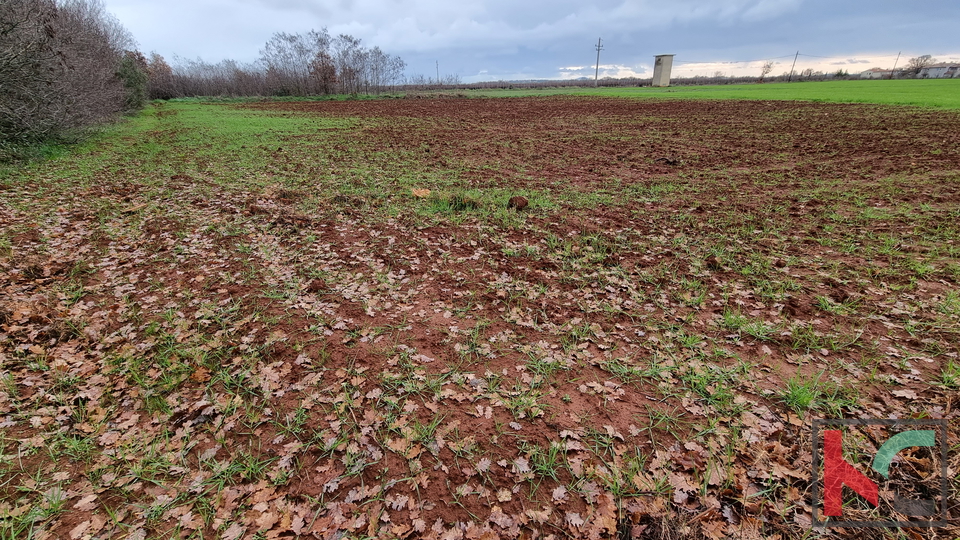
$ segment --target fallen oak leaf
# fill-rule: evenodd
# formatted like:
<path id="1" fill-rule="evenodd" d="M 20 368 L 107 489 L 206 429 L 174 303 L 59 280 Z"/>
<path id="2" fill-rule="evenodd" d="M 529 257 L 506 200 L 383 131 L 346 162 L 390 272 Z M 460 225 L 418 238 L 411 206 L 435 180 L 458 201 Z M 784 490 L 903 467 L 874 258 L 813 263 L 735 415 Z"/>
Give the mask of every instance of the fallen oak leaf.
<path id="1" fill-rule="evenodd" d="M 612 494 L 606 492 L 599 494 L 596 512 L 593 517 L 593 530 L 602 534 L 605 530 L 605 536 L 615 535 L 617 531 L 617 509 Z"/>
<path id="2" fill-rule="evenodd" d="M 403 455 L 406 451 L 409 445 L 405 439 L 397 438 L 395 439 L 391 439 L 387 441 L 387 447 L 394 452 Z"/>
<path id="3" fill-rule="evenodd" d="M 262 530 L 268 530 L 272 528 L 281 518 L 275 514 L 277 513 L 269 512 L 265 512 L 255 519 L 255 524 Z"/>
<path id="4" fill-rule="evenodd" d="M 390 529 L 392 534 L 399 538 L 403 538 L 413 531 L 413 529 L 410 525 L 400 524 L 394 524 Z"/>
<path id="5" fill-rule="evenodd" d="M 585 523 L 583 519 L 579 513 L 571 512 L 567 512 L 565 515 L 565 520 L 569 527 L 572 532 L 575 529 L 580 529 Z"/>
<path id="6" fill-rule="evenodd" d="M 515 521 L 503 512 L 499 506 L 494 506 L 489 517 L 489 521 L 497 525 L 505 530 L 511 528 L 515 523 Z"/>
<path id="7" fill-rule="evenodd" d="M 726 530 L 727 529 L 726 524 L 722 521 L 710 521 L 701 523 L 701 530 L 705 536 L 714 540 L 720 540 L 728 537 Z"/>
<path id="8" fill-rule="evenodd" d="M 69 535 L 71 539 L 75 540 L 81 537 L 91 525 L 91 521 L 88 520 L 80 523 L 69 532 Z"/>
<path id="9" fill-rule="evenodd" d="M 222 540 L 235 540 L 241 536 L 246 531 L 246 527 L 243 526 L 237 523 L 232 523 L 223 533 L 221 537 Z"/>
<path id="10" fill-rule="evenodd" d="M 539 511 L 530 509 L 525 512 L 526 516 L 532 520 L 538 523 L 546 523 L 550 517 L 552 513 L 552 508 L 548 506 Z"/>
<path id="11" fill-rule="evenodd" d="M 95 509 L 98 505 L 96 504 L 97 496 L 96 494 L 90 494 L 80 499 L 74 506 L 74 508 L 83 511 L 91 511 Z"/>

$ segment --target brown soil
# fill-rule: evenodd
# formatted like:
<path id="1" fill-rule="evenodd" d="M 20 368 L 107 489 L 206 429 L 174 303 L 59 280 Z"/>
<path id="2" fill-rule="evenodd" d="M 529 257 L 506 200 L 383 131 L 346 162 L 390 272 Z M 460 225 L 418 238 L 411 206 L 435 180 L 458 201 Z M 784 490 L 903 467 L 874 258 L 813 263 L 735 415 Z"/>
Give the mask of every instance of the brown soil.
<path id="1" fill-rule="evenodd" d="M 521 181 L 524 186 L 549 187 L 558 181 L 597 189 L 614 177 L 631 183 L 681 172 L 708 171 L 776 173 L 786 181 L 814 177 L 872 180 L 893 174 L 916 174 L 960 168 L 960 155 L 949 150 L 931 154 L 931 149 L 955 149 L 960 142 L 957 113 L 864 105 L 748 101 L 665 101 L 570 97 L 543 98 L 343 101 L 247 104 L 256 109 L 382 120 L 365 124 L 357 139 L 362 151 L 374 150 L 415 152 L 418 161 L 438 167 L 462 166 L 467 168 L 466 180 L 476 187 L 500 185 L 505 181 Z M 939 194 L 935 200 L 958 202 L 958 191 L 955 186 L 948 194 Z"/>
<path id="2" fill-rule="evenodd" d="M 72 479 L 68 510 L 86 493 L 103 493 L 97 507 L 130 506 L 130 523 L 161 536 L 182 522 L 212 538 L 223 520 L 238 519 L 271 537 L 339 537 L 345 534 L 403 538 L 803 536 L 810 514 L 809 425 L 823 410 L 799 417 L 777 397 L 791 378 L 828 375 L 860 393 L 842 412 L 850 417 L 928 415 L 958 423 L 953 391 L 931 383 L 960 351 L 956 320 L 935 310 L 947 293 L 958 290 L 956 249 L 929 253 L 943 220 L 960 210 L 960 115 L 900 108 L 772 102 L 668 102 L 577 98 L 439 99 L 255 104 L 244 107 L 287 113 L 362 119 L 341 143 L 303 149 L 309 137 L 294 137 L 270 158 L 293 176 L 362 162 L 390 171 L 457 171 L 464 188 L 492 188 L 609 196 L 596 204 L 569 202 L 549 211 L 522 197 L 523 227 L 496 227 L 469 217 L 482 206 L 462 204 L 466 221 L 424 224 L 408 216 L 385 219 L 370 210 L 385 202 L 338 194 L 308 217 L 297 205 L 312 195 L 306 190 L 273 186 L 260 193 L 229 193 L 207 201 L 190 192 L 200 175 L 169 176 L 180 190 L 164 209 L 193 208 L 193 220 L 157 215 L 138 221 L 141 238 L 97 236 L 94 216 L 75 209 L 54 226 L 34 227 L 0 215 L 17 252 L 0 256 L 0 357 L 23 391 L 0 402 L 8 416 L 62 382 L 36 364 L 69 348 L 74 359 L 54 368 L 80 379 L 57 395 L 57 406 L 112 415 L 93 435 L 99 451 L 119 452 L 116 440 L 165 432 L 177 467 L 132 478 L 105 456 L 91 465 L 68 462 L 76 476 L 116 466 L 116 483 Z M 147 521 L 144 510 L 161 497 L 191 494 L 193 477 L 212 483 L 212 463 L 238 460 L 239 449 L 253 449 L 272 464 L 268 475 L 230 475 L 206 522 L 190 523 L 187 502 Z M 114 374 L 120 363 L 159 357 L 156 327 L 194 348 L 178 353 L 183 382 L 149 411 L 132 375 Z M 857 335 L 854 346 L 799 347 L 789 329 L 803 323 L 819 336 Z M 140 211 L 140 187 L 120 181 L 89 194 Z M 723 317 L 733 311 L 777 330 L 761 338 L 722 326 Z M 525 469 L 554 444 L 564 448 L 555 477 Z M 19 443 L 45 433 L 22 417 L 0 453 L 15 455 Z M 86 248 L 98 256 L 90 270 L 69 277 L 61 260 Z M 97 511 L 69 510 L 50 529 L 63 538 Z M 29 469 L 51 468 L 41 456 L 8 477 L 0 494 L 11 498 Z M 843 227 L 834 224 L 870 209 L 911 209 Z M 898 239 L 896 254 L 882 258 L 864 247 L 883 235 Z M 51 409 L 36 419 L 80 434 L 69 414 Z M 904 265 L 924 254 L 935 268 L 917 280 Z M 69 304 L 62 290 L 74 279 L 88 288 L 78 304 Z M 283 424 L 303 408 L 306 435 Z M 719 409 L 724 390 L 736 394 L 736 413 Z M 681 282 L 700 282 L 705 299 L 697 303 Z M 243 229 L 227 237 L 205 230 L 210 223 Z M 79 334 L 52 325 L 52 321 L 83 320 Z M 418 430 L 440 417 L 437 433 L 417 439 Z M 817 307 L 827 300 L 854 310 L 829 312 Z M 727 459 L 722 478 L 710 479 L 718 459 Z M 643 466 L 626 474 L 628 461 L 642 454 Z M 95 387 L 105 395 L 103 408 L 91 402 Z M 764 294 L 771 281 L 792 288 Z M 211 311 L 235 309 L 222 323 Z M 892 390 L 916 392 L 916 400 L 890 394 Z M 711 376 L 724 369 L 735 374 L 720 382 Z M 914 335 L 913 324 L 925 324 L 928 335 Z M 619 366 L 643 375 L 614 374 Z M 43 238 L 61 238 L 41 250 Z"/>

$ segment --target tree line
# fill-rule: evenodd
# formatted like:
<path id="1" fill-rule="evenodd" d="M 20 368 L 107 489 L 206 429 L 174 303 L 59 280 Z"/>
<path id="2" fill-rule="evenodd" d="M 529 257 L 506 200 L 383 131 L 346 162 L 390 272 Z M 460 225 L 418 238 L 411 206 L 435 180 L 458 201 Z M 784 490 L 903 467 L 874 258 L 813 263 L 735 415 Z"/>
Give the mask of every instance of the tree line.
<path id="1" fill-rule="evenodd" d="M 405 64 L 399 56 L 390 55 L 378 47 L 366 48 L 359 39 L 343 33 L 332 38 L 325 27 L 321 30 L 294 34 L 282 32 L 274 34 L 261 50 L 259 60 L 245 65 L 230 59 L 214 63 L 176 58 L 173 67 L 161 56 L 155 53 L 146 60 L 149 96 L 154 99 L 197 96 L 304 96 L 330 94 L 378 93 L 403 81 Z"/>
<path id="2" fill-rule="evenodd" d="M 0 0 L 0 159 L 22 145 L 44 141 L 70 138 L 89 126 L 142 107 L 146 98 L 147 79 L 145 70 L 132 49 L 136 46 L 132 36 L 113 16 L 106 13 L 100 0 Z"/>
<path id="3" fill-rule="evenodd" d="M 378 47 L 366 48 L 359 39 L 342 33 L 333 38 L 326 29 L 299 34 L 277 33 L 264 45 L 257 60 L 245 65 L 229 59 L 214 63 L 176 58 L 173 67 L 157 53 L 146 56 L 138 51 L 134 37 L 105 9 L 101 0 L 0 0 L 0 161 L 7 161 L 39 143 L 74 140 L 90 127 L 141 109 L 147 100 L 194 96 L 302 96 L 338 93 L 378 93 L 403 81 L 405 64 L 400 57 L 388 54 Z"/>

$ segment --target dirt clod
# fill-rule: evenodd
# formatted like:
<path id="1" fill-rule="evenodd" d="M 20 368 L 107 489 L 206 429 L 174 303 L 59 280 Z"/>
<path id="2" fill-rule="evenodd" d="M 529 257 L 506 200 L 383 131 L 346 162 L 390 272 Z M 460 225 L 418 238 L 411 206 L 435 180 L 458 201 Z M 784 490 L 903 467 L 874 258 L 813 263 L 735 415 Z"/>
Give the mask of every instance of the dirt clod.
<path id="1" fill-rule="evenodd" d="M 529 204 L 528 199 L 522 196 L 514 196 L 509 199 L 507 206 L 509 208 L 515 209 L 519 211 L 524 210 Z"/>
<path id="2" fill-rule="evenodd" d="M 663 156 L 665 157 L 660 157 L 655 160 L 656 163 L 665 164 L 671 166 L 677 166 L 681 164 L 680 160 L 676 158 L 668 156 Z"/>

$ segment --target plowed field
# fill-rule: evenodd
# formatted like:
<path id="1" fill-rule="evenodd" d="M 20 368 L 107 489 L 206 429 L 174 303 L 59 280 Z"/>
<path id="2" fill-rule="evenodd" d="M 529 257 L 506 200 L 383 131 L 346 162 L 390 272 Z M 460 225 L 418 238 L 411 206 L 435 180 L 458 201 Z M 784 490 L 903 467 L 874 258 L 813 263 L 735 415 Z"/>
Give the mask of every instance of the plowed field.
<path id="1" fill-rule="evenodd" d="M 799 538 L 809 534 L 814 507 L 811 427 L 816 418 L 922 418 L 947 420 L 951 490 L 956 490 L 960 327 L 960 114 L 891 107 L 736 101 L 657 101 L 554 97 L 505 99 L 413 99 L 242 104 L 161 104 L 117 132 L 72 154 L 0 180 L 0 438 L 0 516 L 16 535 L 32 530 L 37 537 L 412 538 Z M 894 461 L 877 509 L 847 492 L 844 519 L 875 519 L 889 515 L 895 492 L 937 494 L 940 455 L 917 447 Z M 843 435 L 855 462 L 867 463 L 889 433 L 866 428 Z M 955 497 L 937 508 L 954 523 L 960 516 Z M 524 209 L 506 208 L 513 195 L 529 199 Z"/>

